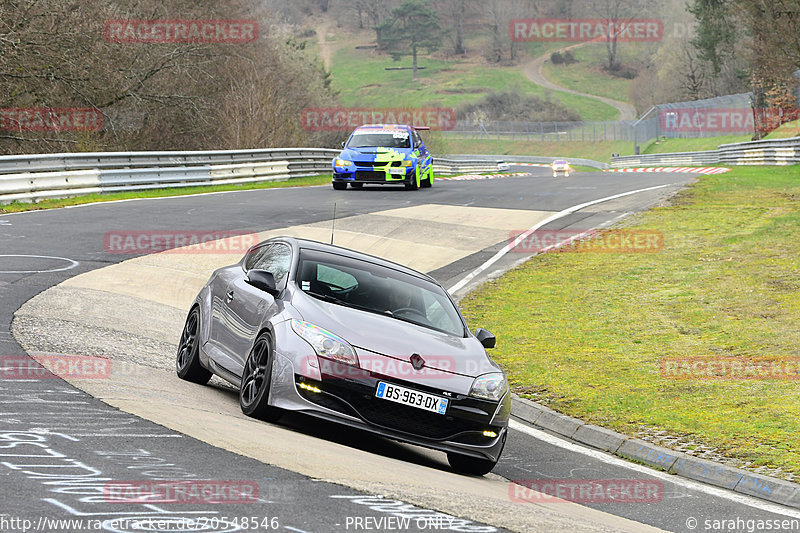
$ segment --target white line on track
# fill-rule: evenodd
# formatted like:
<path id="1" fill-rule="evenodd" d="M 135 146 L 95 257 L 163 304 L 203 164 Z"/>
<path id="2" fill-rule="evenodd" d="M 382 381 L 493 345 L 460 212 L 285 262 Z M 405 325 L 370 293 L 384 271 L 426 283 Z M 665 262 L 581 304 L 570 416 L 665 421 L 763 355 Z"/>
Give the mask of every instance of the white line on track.
<path id="1" fill-rule="evenodd" d="M 60 272 L 72 269 L 76 267 L 80 264 L 79 262 L 68 258 L 53 256 L 29 255 L 25 255 L 11 254 L 13 255 L 2 254 L 0 258 L 4 257 L 21 258 L 48 259 L 53 259 L 68 262 L 67 266 L 59 268 L 43 270 L 31 270 L 9 271 L 0 271 L 0 274 L 17 274 L 40 273 Z"/>
<path id="2" fill-rule="evenodd" d="M 522 432 L 539 440 L 575 453 L 579 453 L 612 465 L 621 467 L 662 480 L 669 483 L 713 496 L 730 500 L 738 504 L 745 505 L 765 511 L 800 519 L 800 510 L 796 510 L 702 483 L 663 472 L 630 462 L 598 450 L 591 449 L 531 427 L 515 420 L 511 420 L 509 425 L 511 429 Z"/>
<path id="3" fill-rule="evenodd" d="M 659 189 L 667 187 L 675 184 L 666 184 L 662 185 L 635 190 L 606 197 L 576 205 L 554 214 L 536 224 L 523 233 L 517 236 L 512 244 L 507 244 L 492 257 L 467 275 L 448 290 L 451 295 L 463 288 L 471 281 L 484 272 L 505 255 L 517 246 L 531 234 L 543 226 L 558 219 L 589 206 L 623 197 L 635 194 Z"/>
<path id="4" fill-rule="evenodd" d="M 9 213 L 3 213 L 4 217 L 9 216 L 30 214 L 33 213 L 45 213 L 55 211 L 62 209 L 74 209 L 102 205 L 109 205 L 123 203 L 152 200 L 152 201 L 189 198 L 204 196 L 219 195 L 235 193 L 242 193 L 258 191 L 278 191 L 302 188 L 313 188 L 328 187 L 331 185 L 308 185 L 306 186 L 276 187 L 272 188 L 233 190 L 209 192 L 205 193 L 183 194 L 179 195 L 156 197 L 146 197 L 94 202 L 54 208 L 42 209 Z"/>

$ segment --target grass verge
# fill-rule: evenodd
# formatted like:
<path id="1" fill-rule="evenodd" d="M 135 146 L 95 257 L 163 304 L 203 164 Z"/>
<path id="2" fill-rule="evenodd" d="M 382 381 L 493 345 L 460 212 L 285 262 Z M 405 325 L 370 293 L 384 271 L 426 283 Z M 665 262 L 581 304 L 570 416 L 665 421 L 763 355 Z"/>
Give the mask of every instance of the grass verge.
<path id="1" fill-rule="evenodd" d="M 666 205 L 645 212 L 628 222 L 626 229 L 656 230 L 664 235 L 664 247 L 659 253 L 553 253 L 539 256 L 470 294 L 461 304 L 469 322 L 492 330 L 500 340 L 492 355 L 507 371 L 513 390 L 571 416 L 634 436 L 669 435 L 747 463 L 779 469 L 796 477 L 800 472 L 800 417 L 800 381 L 775 379 L 667 379 L 659 369 L 667 358 L 698 358 L 710 362 L 730 357 L 744 363 L 800 357 L 800 270 L 800 248 L 800 166 L 779 168 L 737 168 L 723 175 L 703 176 Z"/>
<path id="2" fill-rule="evenodd" d="M 50 209 L 91 203 L 142 198 L 154 198 L 180 196 L 213 192 L 232 191 L 293 187 L 329 184 L 331 180 L 330 175 L 319 175 L 309 177 L 295 178 L 283 181 L 275 181 L 237 185 L 222 185 L 156 189 L 144 191 L 131 191 L 115 193 L 94 194 L 63 198 L 46 199 L 35 203 L 16 201 L 8 204 L 0 205 L 0 213 L 10 213 L 46 209 Z"/>
<path id="3" fill-rule="evenodd" d="M 669 138 L 653 142 L 644 149 L 642 153 L 647 154 L 651 154 L 681 152 L 715 150 L 722 144 L 731 143 L 746 142 L 751 140 L 752 135 L 731 135 L 727 136 L 723 136 L 703 138 Z"/>
<path id="4" fill-rule="evenodd" d="M 630 88 L 633 80 L 609 74 L 603 67 L 607 58 L 604 44 L 591 44 L 573 50 L 572 53 L 578 62 L 568 65 L 555 65 L 549 61 L 543 66 L 543 73 L 551 81 L 561 86 L 587 94 L 590 94 L 627 102 Z M 626 54 L 618 60 L 624 62 L 633 60 Z"/>
<path id="5" fill-rule="evenodd" d="M 521 65 L 503 66 L 488 65 L 480 59 L 460 60 L 448 60 L 420 57 L 420 64 L 426 66 L 425 70 L 419 71 L 419 81 L 412 81 L 410 71 L 386 71 L 385 67 L 408 65 L 410 61 L 406 57 L 399 63 L 394 62 L 390 56 L 378 55 L 370 51 L 355 49 L 356 37 L 342 36 L 344 44 L 333 53 L 331 69 L 334 87 L 340 94 L 340 100 L 344 106 L 361 107 L 456 107 L 479 100 L 494 91 L 512 90 L 520 93 L 558 101 L 579 113 L 584 120 L 592 121 L 615 120 L 619 112 L 613 107 L 590 98 L 548 90 L 533 84 L 524 77 Z"/>

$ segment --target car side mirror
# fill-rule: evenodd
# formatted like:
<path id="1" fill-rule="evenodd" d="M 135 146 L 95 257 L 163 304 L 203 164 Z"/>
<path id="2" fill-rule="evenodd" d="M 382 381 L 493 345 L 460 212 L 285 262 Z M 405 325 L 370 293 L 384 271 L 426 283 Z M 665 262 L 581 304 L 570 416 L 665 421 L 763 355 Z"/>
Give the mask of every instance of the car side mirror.
<path id="1" fill-rule="evenodd" d="M 479 342 L 483 345 L 484 348 L 490 349 L 496 347 L 496 337 L 490 332 L 482 328 L 478 328 L 475 333 L 475 336 Z"/>
<path id="2" fill-rule="evenodd" d="M 342 141 L 341 143 L 341 147 L 344 148 L 345 146 L 345 141 Z"/>
<path id="3" fill-rule="evenodd" d="M 245 282 L 258 289 L 266 292 L 276 297 L 279 293 L 274 277 L 272 273 L 264 270 L 255 269 L 248 272 L 245 278 Z"/>

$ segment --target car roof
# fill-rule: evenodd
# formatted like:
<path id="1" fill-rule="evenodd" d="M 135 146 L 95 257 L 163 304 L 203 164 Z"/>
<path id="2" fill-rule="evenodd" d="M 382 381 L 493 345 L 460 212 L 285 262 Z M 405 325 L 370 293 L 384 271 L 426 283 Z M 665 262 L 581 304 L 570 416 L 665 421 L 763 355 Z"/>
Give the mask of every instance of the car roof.
<path id="1" fill-rule="evenodd" d="M 347 248 L 308 239 L 286 236 L 280 236 L 271 238 L 263 242 L 284 242 L 299 250 L 309 250 L 326 252 L 335 254 L 375 264 L 396 270 L 438 284 L 435 279 L 428 275 L 410 268 L 401 264 L 397 263 L 375 256 Z"/>
<path id="2" fill-rule="evenodd" d="M 357 127 L 354 131 L 365 130 L 380 130 L 387 129 L 385 130 L 398 129 L 405 129 L 410 131 L 414 129 L 412 126 L 399 124 L 365 124 Z"/>

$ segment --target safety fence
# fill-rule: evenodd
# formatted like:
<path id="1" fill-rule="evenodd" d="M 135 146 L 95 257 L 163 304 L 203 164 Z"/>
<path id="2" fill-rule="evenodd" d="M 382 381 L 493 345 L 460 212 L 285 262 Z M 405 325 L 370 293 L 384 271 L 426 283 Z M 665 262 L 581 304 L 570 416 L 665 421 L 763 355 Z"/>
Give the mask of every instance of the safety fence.
<path id="1" fill-rule="evenodd" d="M 126 191 L 138 191 L 150 189 L 252 183 L 316 175 L 332 172 L 331 159 L 340 154 L 338 150 L 311 148 L 176 152 L 140 152 L 74 153 L 0 156 L 0 203 L 19 201 L 37 201 L 48 198 Z M 553 158 L 473 155 L 456 155 L 434 159 L 434 173 L 441 174 L 495 172 L 503 168 L 502 162 L 550 162 Z M 587 164 L 600 168 L 608 165 L 587 160 Z"/>

